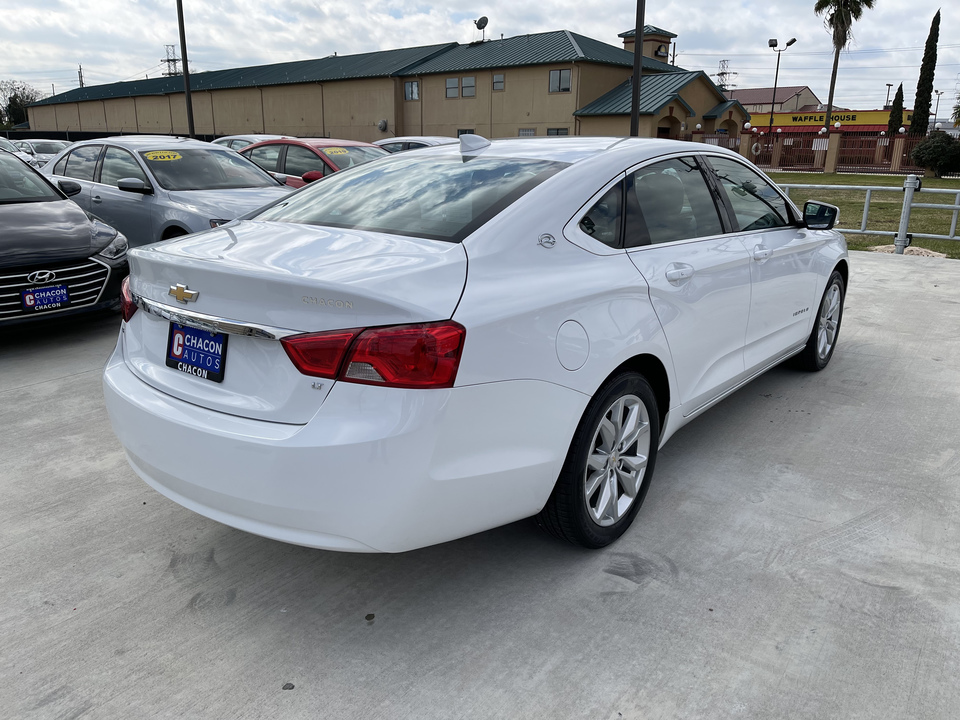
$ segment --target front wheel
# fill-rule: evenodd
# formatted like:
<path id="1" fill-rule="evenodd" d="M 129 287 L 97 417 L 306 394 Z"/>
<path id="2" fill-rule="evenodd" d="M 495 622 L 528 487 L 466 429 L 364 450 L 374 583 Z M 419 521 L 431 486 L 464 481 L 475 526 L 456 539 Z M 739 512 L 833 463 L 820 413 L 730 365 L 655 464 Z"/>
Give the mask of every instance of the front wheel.
<path id="1" fill-rule="evenodd" d="M 598 392 L 588 406 L 574 436 L 558 480 L 546 505 L 536 518 L 540 527 L 557 537 L 587 548 L 601 548 L 619 538 L 632 523 L 644 500 L 654 468 L 660 433 L 658 408 L 654 392 L 644 377 L 635 372 L 624 372 L 612 378 Z"/>
<path id="2" fill-rule="evenodd" d="M 802 369 L 815 372 L 824 369 L 829 362 L 835 349 L 841 324 L 845 291 L 845 284 L 841 273 L 835 270 L 829 278 L 811 334 L 805 347 L 796 358 L 797 365 Z"/>

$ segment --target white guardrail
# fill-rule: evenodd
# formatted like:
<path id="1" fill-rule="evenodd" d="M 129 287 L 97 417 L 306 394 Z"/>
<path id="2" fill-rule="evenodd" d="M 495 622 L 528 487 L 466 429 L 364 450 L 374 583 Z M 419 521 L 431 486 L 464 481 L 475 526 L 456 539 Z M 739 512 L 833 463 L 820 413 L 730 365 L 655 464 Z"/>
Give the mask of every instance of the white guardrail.
<path id="1" fill-rule="evenodd" d="M 822 185 L 804 184 L 777 184 L 789 195 L 792 189 L 830 190 L 845 191 L 866 191 L 860 228 L 836 228 L 840 232 L 850 234 L 889 235 L 889 230 L 872 230 L 867 227 L 872 193 L 877 192 L 888 192 L 903 193 L 903 202 L 899 227 L 895 237 L 895 252 L 901 255 L 914 237 L 921 238 L 953 240 L 960 240 L 957 234 L 958 215 L 960 215 L 960 191 L 944 189 L 923 189 L 921 179 L 915 175 L 908 175 L 902 188 L 885 186 Z M 923 233 L 909 233 L 910 212 L 915 208 L 922 208 L 953 211 L 949 235 L 943 235 Z M 917 203 L 913 201 L 916 193 L 954 196 L 954 204 Z"/>

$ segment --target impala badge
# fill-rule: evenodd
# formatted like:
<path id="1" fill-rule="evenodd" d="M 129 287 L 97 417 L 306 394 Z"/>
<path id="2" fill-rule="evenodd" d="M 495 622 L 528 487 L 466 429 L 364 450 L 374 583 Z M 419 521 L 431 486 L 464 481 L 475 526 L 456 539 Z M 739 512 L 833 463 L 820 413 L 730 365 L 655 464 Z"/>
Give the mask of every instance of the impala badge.
<path id="1" fill-rule="evenodd" d="M 192 291 L 188 289 L 186 285 L 180 284 L 179 283 L 175 286 L 171 286 L 169 289 L 169 295 L 173 296 L 180 302 L 185 304 L 189 302 L 196 301 L 199 295 L 199 291 Z"/>

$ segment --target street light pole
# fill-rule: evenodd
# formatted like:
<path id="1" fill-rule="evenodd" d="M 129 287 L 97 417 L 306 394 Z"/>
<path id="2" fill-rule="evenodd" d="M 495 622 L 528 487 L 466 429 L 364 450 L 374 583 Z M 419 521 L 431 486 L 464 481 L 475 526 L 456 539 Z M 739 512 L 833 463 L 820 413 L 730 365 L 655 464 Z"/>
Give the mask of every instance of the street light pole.
<path id="1" fill-rule="evenodd" d="M 630 137 L 637 137 L 639 133 L 639 109 L 640 87 L 642 76 L 642 67 L 645 7 L 645 0 L 637 0 L 636 23 L 634 49 L 634 57 L 632 91 Z"/>
<path id="2" fill-rule="evenodd" d="M 892 87 L 892 83 L 886 83 L 887 91 L 886 98 L 884 106 L 884 110 L 885 109 L 889 108 L 889 97 L 890 91 Z"/>
<path id="3" fill-rule="evenodd" d="M 780 54 L 796 42 L 796 38 L 790 39 L 782 50 L 777 50 L 778 40 L 774 38 L 768 41 L 768 45 L 777 55 L 777 59 L 775 75 L 775 79 L 771 104 L 768 135 L 772 131 L 774 120 L 774 112 L 780 60 Z"/>
<path id="4" fill-rule="evenodd" d="M 936 124 L 938 117 L 938 113 L 940 97 L 945 91 L 934 90 L 935 94 L 937 95 L 936 108 L 934 112 L 934 123 Z"/>

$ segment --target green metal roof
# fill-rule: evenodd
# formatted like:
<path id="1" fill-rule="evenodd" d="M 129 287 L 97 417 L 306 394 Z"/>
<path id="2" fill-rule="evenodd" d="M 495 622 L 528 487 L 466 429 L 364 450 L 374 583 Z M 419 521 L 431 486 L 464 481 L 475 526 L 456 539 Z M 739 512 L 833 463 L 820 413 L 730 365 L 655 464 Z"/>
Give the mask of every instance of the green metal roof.
<path id="1" fill-rule="evenodd" d="M 457 73 L 466 71 L 568 62 L 590 62 L 627 67 L 633 67 L 633 53 L 597 40 L 565 30 L 561 30 L 456 46 L 430 59 L 408 68 L 400 74 L 406 76 L 445 73 Z M 644 69 L 653 72 L 677 72 L 678 68 L 644 56 Z"/>
<path id="2" fill-rule="evenodd" d="M 678 100 L 693 114 L 693 110 L 678 94 L 680 90 L 697 78 L 702 76 L 712 85 L 707 75 L 701 71 L 686 71 L 642 76 L 640 86 L 639 111 L 642 115 L 656 114 L 671 101 Z M 573 114 L 579 116 L 629 115 L 631 110 L 632 92 L 632 81 L 628 80 Z M 723 98 L 722 94 L 717 90 L 718 97 Z"/>
<path id="3" fill-rule="evenodd" d="M 197 91 L 266 86 L 392 76 L 398 74 L 409 66 L 422 62 L 448 49 L 457 47 L 457 43 L 434 45 L 341 56 L 336 55 L 317 59 L 196 73 L 190 75 L 191 91 Z M 44 99 L 33 105 L 43 105 L 148 95 L 164 95 L 183 92 L 183 76 L 172 76 L 79 88 Z"/>
<path id="4" fill-rule="evenodd" d="M 658 35 L 665 36 L 669 38 L 676 38 L 678 35 L 662 29 L 655 26 L 644 24 L 644 34 Z M 632 29 L 630 30 L 619 34 L 618 37 L 625 38 L 635 37 L 636 33 L 636 29 Z"/>
<path id="5" fill-rule="evenodd" d="M 744 114 L 749 119 L 750 115 L 738 100 L 730 100 L 721 103 L 703 115 L 704 119 L 720 118 L 729 110 L 738 106 Z"/>

